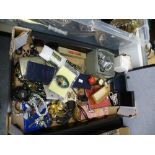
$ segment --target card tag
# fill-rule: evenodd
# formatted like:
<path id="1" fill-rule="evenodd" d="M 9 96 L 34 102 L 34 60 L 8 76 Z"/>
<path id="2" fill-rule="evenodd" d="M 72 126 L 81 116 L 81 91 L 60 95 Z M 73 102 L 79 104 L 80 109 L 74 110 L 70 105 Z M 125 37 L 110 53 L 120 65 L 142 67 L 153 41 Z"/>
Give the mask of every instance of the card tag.
<path id="1" fill-rule="evenodd" d="M 83 83 L 83 80 L 81 79 L 78 80 L 79 83 Z"/>

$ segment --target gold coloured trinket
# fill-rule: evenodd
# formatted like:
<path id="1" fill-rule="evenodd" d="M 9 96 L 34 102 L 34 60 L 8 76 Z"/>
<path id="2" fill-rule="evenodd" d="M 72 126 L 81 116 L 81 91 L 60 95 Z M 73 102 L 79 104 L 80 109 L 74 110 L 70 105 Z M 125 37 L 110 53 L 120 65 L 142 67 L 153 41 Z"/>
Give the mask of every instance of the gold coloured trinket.
<path id="1" fill-rule="evenodd" d="M 49 107 L 49 112 L 53 118 L 57 118 L 55 117 L 58 116 L 59 114 L 59 116 L 64 114 L 65 112 L 65 107 L 62 102 L 58 101 L 53 101 Z"/>

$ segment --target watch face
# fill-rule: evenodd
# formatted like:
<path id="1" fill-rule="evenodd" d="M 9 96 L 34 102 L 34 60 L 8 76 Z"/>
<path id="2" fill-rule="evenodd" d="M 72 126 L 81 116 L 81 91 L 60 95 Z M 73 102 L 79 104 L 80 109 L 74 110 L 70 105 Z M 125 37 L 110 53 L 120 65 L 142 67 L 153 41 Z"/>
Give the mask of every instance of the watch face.
<path id="1" fill-rule="evenodd" d="M 107 56 L 103 55 L 104 54 L 100 52 L 98 56 L 98 62 L 100 69 L 101 72 L 105 72 L 106 71 L 107 72 L 111 70 L 113 66 L 113 62 L 112 64 L 110 57 L 105 57 Z"/>
<path id="2" fill-rule="evenodd" d="M 25 99 L 26 98 L 28 93 L 27 92 L 26 90 L 22 90 L 18 93 L 21 93 L 19 94 L 22 99 Z"/>
<path id="3" fill-rule="evenodd" d="M 63 75 L 59 75 L 57 76 L 56 77 L 56 81 L 58 86 L 62 88 L 68 88 L 69 86 L 69 82 L 66 77 L 62 76 Z"/>
<path id="4" fill-rule="evenodd" d="M 106 71 L 110 71 L 112 69 L 113 65 L 111 62 L 105 62 L 104 66 L 105 70 Z"/>

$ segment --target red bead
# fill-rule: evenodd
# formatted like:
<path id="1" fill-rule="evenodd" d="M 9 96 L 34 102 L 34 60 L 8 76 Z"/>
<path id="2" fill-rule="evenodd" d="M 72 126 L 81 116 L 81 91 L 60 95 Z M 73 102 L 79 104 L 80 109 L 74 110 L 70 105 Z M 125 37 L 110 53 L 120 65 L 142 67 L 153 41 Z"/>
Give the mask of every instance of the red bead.
<path id="1" fill-rule="evenodd" d="M 96 84 L 96 78 L 92 76 L 88 79 L 89 84 L 92 85 Z"/>

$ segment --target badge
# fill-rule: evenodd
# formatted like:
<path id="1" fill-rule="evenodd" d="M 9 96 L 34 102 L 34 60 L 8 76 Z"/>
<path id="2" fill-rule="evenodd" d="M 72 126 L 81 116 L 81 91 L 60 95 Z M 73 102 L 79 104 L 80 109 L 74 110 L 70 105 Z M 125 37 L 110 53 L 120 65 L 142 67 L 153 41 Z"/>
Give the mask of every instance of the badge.
<path id="1" fill-rule="evenodd" d="M 63 75 L 59 75 L 57 76 L 56 77 L 56 81 L 58 86 L 62 88 L 68 88 L 69 86 L 69 82 L 66 77 L 62 76 Z"/>

